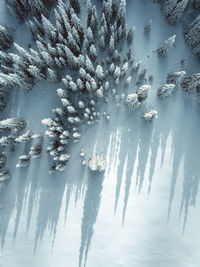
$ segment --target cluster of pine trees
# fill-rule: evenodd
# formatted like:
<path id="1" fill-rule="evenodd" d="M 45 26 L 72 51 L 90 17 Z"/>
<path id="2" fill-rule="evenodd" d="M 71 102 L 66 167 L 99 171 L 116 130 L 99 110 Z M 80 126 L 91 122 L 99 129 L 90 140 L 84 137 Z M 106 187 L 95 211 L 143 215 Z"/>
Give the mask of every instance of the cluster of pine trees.
<path id="1" fill-rule="evenodd" d="M 30 90 L 37 81 L 49 80 L 55 83 L 62 81 L 63 87 L 57 89 L 57 94 L 60 99 L 61 106 L 54 108 L 52 117 L 41 121 L 47 128 L 45 133 L 52 140 L 46 151 L 52 157 L 53 161 L 50 171 L 58 170 L 63 172 L 70 158 L 70 143 L 79 141 L 81 134 L 80 128 L 83 123 L 90 124 L 98 123 L 100 118 L 98 107 L 100 102 L 107 102 L 109 90 L 115 99 L 119 99 L 116 89 L 122 82 L 126 88 L 131 84 L 134 78 L 136 82 L 135 85 L 139 87 L 136 93 L 120 96 L 128 107 L 137 108 L 145 103 L 151 86 L 146 83 L 146 68 L 139 71 L 141 60 L 135 63 L 129 48 L 122 54 L 122 46 L 126 40 L 128 46 L 132 44 L 134 37 L 135 27 L 126 31 L 126 0 L 111 0 L 103 1 L 100 17 L 98 17 L 96 7 L 91 4 L 90 0 L 87 1 L 87 24 L 85 28 L 81 22 L 78 15 L 80 11 L 80 5 L 78 0 L 71 0 L 67 5 L 59 0 L 54 11 L 54 23 L 52 23 L 41 7 L 40 16 L 33 13 L 35 17 L 27 23 L 38 50 L 31 49 L 27 50 L 14 43 L 16 53 L 0 51 L 0 86 L 12 88 L 18 87 Z M 15 133 L 0 138 L 0 145 L 4 147 L 30 141 L 38 137 L 29 131 L 20 135 Z M 185 72 L 181 71 L 168 75 L 166 84 L 158 89 L 158 95 L 163 98 L 169 96 L 175 87 L 181 80 Z M 32 158 L 40 156 L 42 149 L 42 144 L 40 143 L 32 146 L 28 152 L 20 157 L 17 167 L 28 166 Z M 176 36 L 171 36 L 157 51 L 158 56 L 166 56 L 169 48 L 173 46 Z M 157 117 L 157 112 L 151 109 L 143 114 L 143 120 L 150 121 Z M 144 26 L 144 34 L 149 34 L 152 26 L 151 20 Z M 109 120 L 109 114 L 103 113 L 104 117 Z M 194 82 L 193 78 L 190 83 Z"/>
<path id="2" fill-rule="evenodd" d="M 31 157 L 35 158 L 40 156 L 42 151 L 42 145 L 41 141 L 43 140 L 43 136 L 39 134 L 34 134 L 29 130 L 25 132 L 23 132 L 26 128 L 27 124 L 25 120 L 22 118 L 7 118 L 9 119 L 1 120 L 0 123 L 0 135 L 1 133 L 0 142 L 0 177 L 0 181 L 2 181 L 6 180 L 10 178 L 11 174 L 9 170 L 5 168 L 8 154 L 15 151 L 15 146 L 23 143 L 27 143 L 27 149 L 29 149 L 29 153 L 28 153 L 24 155 L 19 158 L 19 162 L 16 167 L 22 167 L 27 166 L 30 162 Z M 35 140 L 39 140 L 39 142 L 31 147 L 32 141 L 34 141 Z"/>
<path id="3" fill-rule="evenodd" d="M 200 1 L 198 0 L 166 0 L 162 5 L 162 13 L 166 18 L 169 24 L 173 25 L 177 23 L 184 13 L 186 11 L 190 8 L 194 8 L 200 10 Z M 200 56 L 200 33 L 199 35 L 200 29 L 200 16 L 198 16 L 184 31 L 184 35 L 185 39 L 187 42 L 192 48 L 193 53 L 198 56 Z"/>
<path id="4" fill-rule="evenodd" d="M 55 4 L 58 1 L 56 0 L 5 0 L 6 3 L 9 9 L 14 15 L 18 20 L 18 21 L 22 23 L 29 14 L 31 14 L 35 16 L 39 19 L 41 19 L 41 14 L 42 14 L 46 16 L 48 15 L 48 10 L 50 6 Z"/>

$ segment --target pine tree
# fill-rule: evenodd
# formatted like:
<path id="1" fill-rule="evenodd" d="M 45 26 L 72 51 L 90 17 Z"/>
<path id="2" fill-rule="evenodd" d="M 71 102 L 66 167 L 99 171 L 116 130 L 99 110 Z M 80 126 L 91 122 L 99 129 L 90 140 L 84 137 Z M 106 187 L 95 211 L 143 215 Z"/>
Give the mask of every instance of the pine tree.
<path id="1" fill-rule="evenodd" d="M 0 25 L 0 47 L 1 49 L 5 49 L 9 48 L 12 44 L 13 43 L 13 39 L 11 35 L 8 31 L 4 26 Z"/>
<path id="2" fill-rule="evenodd" d="M 50 68 L 47 68 L 47 71 L 50 78 L 54 83 L 56 83 L 60 81 L 60 77 L 57 72 Z"/>
<path id="3" fill-rule="evenodd" d="M 96 60 L 97 56 L 97 52 L 95 47 L 93 43 L 90 47 L 90 48 L 89 52 L 92 59 L 95 60 Z"/>
<path id="4" fill-rule="evenodd" d="M 81 9 L 80 10 L 80 5 L 78 0 L 70 0 L 70 3 L 76 13 L 80 13 Z"/>
<path id="5" fill-rule="evenodd" d="M 95 171 L 104 172 L 106 169 L 106 165 L 107 165 L 105 157 L 102 156 L 104 155 L 99 154 L 95 154 L 97 155 L 94 155 L 89 159 L 88 164 L 89 168 L 93 171 Z"/>
<path id="6" fill-rule="evenodd" d="M 27 70 L 37 81 L 43 81 L 45 78 L 43 74 L 42 74 L 40 69 L 35 66 L 31 65 L 30 64 Z"/>
<path id="7" fill-rule="evenodd" d="M 11 136 L 4 136 L 0 138 L 0 146 L 8 146 L 16 144 L 15 137 Z"/>
<path id="8" fill-rule="evenodd" d="M 112 55 L 114 51 L 115 47 L 114 39 L 113 35 L 111 35 L 109 45 L 109 53 Z"/>
<path id="9" fill-rule="evenodd" d="M 133 39 L 135 30 L 135 26 L 133 27 L 131 27 L 127 35 L 127 41 L 130 45 L 133 41 Z"/>
<path id="10" fill-rule="evenodd" d="M 149 85 L 144 85 L 142 86 L 138 89 L 136 93 L 137 93 L 138 97 L 138 101 L 142 103 L 143 102 L 147 99 L 149 91 L 151 88 L 151 86 Z"/>
<path id="11" fill-rule="evenodd" d="M 8 119 L 7 119 L 0 121 L 0 131 L 11 131 L 12 129 L 15 130 L 21 130 L 25 128 L 26 126 L 26 121 L 24 119 L 20 118 L 10 118 Z"/>
<path id="12" fill-rule="evenodd" d="M 20 5 L 19 2 L 16 0 L 6 0 L 6 3 L 9 9 L 19 21 L 21 23 L 23 22 L 28 13 L 26 8 L 24 7 L 22 3 Z"/>
<path id="13" fill-rule="evenodd" d="M 137 107 L 139 105 L 138 98 L 138 94 L 134 93 L 130 94 L 126 97 L 125 102 L 125 103 L 128 107 L 133 108 Z"/>
<path id="14" fill-rule="evenodd" d="M 167 84 L 163 86 L 162 86 L 159 88 L 157 93 L 160 98 L 164 98 L 169 97 L 172 92 L 173 92 L 175 85 L 176 84 Z"/>
<path id="15" fill-rule="evenodd" d="M 176 35 L 175 35 L 171 37 L 166 40 L 162 46 L 157 49 L 157 52 L 158 56 L 163 57 L 167 55 L 169 48 L 171 48 L 174 44 L 176 39 Z"/>
<path id="16" fill-rule="evenodd" d="M 86 66 L 86 71 L 87 71 L 91 74 L 93 75 L 95 71 L 94 72 L 94 67 L 91 61 L 87 55 L 86 56 L 86 64 L 85 68 Z"/>
<path id="17" fill-rule="evenodd" d="M 144 29 L 144 33 L 147 34 L 150 32 L 152 24 L 152 20 L 149 20 L 147 24 L 145 25 Z"/>
<path id="18" fill-rule="evenodd" d="M 104 75 L 103 68 L 102 69 L 101 65 L 97 65 L 95 73 L 96 73 L 96 75 L 97 79 L 102 80 L 104 79 Z"/>
<path id="19" fill-rule="evenodd" d="M 114 73 L 114 78 L 116 79 L 120 79 L 121 75 L 121 72 L 120 67 L 116 66 Z"/>
<path id="20" fill-rule="evenodd" d="M 61 88 L 58 88 L 57 91 L 58 96 L 61 98 L 67 98 L 68 96 L 66 91 Z"/>
<path id="21" fill-rule="evenodd" d="M 11 177 L 11 175 L 10 171 L 6 170 L 0 173 L 0 182 L 3 182 L 7 180 Z"/>
<path id="22" fill-rule="evenodd" d="M 197 93 L 195 94 L 200 95 L 200 73 L 199 73 L 192 75 L 185 78 L 183 80 L 181 83 L 182 88 L 183 88 L 189 93 Z"/>
<path id="23" fill-rule="evenodd" d="M 186 8 L 190 0 L 166 0 L 162 8 L 162 12 L 163 14 L 166 18 L 169 23 L 173 25 L 174 24 L 179 20 Z"/>
<path id="24" fill-rule="evenodd" d="M 1 154 L 0 155 L 0 169 L 4 167 L 7 161 L 7 157 L 5 155 Z"/>
<path id="25" fill-rule="evenodd" d="M 27 132 L 21 135 L 16 138 L 15 137 L 15 142 L 18 143 L 27 142 L 31 140 L 33 135 L 34 134 L 30 131 L 27 131 Z"/>
<path id="26" fill-rule="evenodd" d="M 105 49 L 105 39 L 103 35 L 100 37 L 99 44 L 99 46 L 101 49 Z"/>
<path id="27" fill-rule="evenodd" d="M 152 109 L 148 111 L 143 114 L 142 117 L 145 121 L 150 122 L 154 119 L 158 118 L 157 114 L 159 113 L 155 110 Z"/>
<path id="28" fill-rule="evenodd" d="M 175 84 L 175 85 L 180 83 L 181 80 L 186 73 L 185 71 L 179 71 L 181 72 L 176 72 L 169 74 L 168 73 L 167 79 L 168 80 L 166 80 L 168 84 Z"/>
<path id="29" fill-rule="evenodd" d="M 13 65 L 14 61 L 12 55 L 13 54 L 2 52 L 4 51 L 0 51 L 0 63 L 3 65 L 9 66 L 8 67 Z"/>
<path id="30" fill-rule="evenodd" d="M 185 29 L 184 34 L 185 39 L 188 43 L 190 45 L 193 47 L 197 47 L 195 46 L 199 45 L 200 41 L 200 15 Z"/>
<path id="31" fill-rule="evenodd" d="M 29 154 L 25 154 L 19 157 L 19 161 L 17 165 L 15 166 L 18 168 L 25 167 L 29 165 L 30 163 L 31 158 Z"/>
<path id="32" fill-rule="evenodd" d="M 29 154 L 32 158 L 36 158 L 41 156 L 42 150 L 42 146 L 39 144 L 32 146 L 30 150 Z"/>

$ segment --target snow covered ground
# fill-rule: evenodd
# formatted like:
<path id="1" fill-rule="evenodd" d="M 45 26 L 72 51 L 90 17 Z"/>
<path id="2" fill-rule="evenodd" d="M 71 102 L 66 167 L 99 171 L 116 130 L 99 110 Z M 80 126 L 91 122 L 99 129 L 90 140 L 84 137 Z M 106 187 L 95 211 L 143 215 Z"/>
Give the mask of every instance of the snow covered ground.
<path id="1" fill-rule="evenodd" d="M 41 159 L 34 159 L 29 168 L 15 169 L 18 158 L 26 148 L 22 145 L 9 159 L 9 168 L 13 173 L 12 179 L 0 190 L 0 235 L 2 248 L 0 256 L 0 267 L 9 267 L 26 266 L 33 267 L 46 266 L 50 267 L 79 266 L 96 267 L 104 266 L 109 267 L 121 266 L 128 267 L 198 267 L 200 263 L 199 245 L 200 237 L 199 229 L 200 219 L 199 207 L 200 201 L 198 192 L 200 167 L 200 134 L 199 104 L 177 87 L 169 98 L 163 100 L 157 99 L 157 89 L 164 84 L 169 72 L 184 70 L 189 74 L 197 73 L 199 69 L 199 62 L 184 42 L 181 23 L 172 27 L 167 24 L 160 14 L 160 5 L 147 0 L 127 0 L 127 24 L 131 26 L 136 25 L 136 30 L 132 48 L 135 62 L 142 60 L 141 69 L 148 68 L 146 77 L 153 75 L 152 89 L 146 106 L 134 112 L 127 110 L 122 103 L 118 108 L 112 97 L 100 108 L 110 114 L 110 122 L 102 118 L 98 125 L 83 127 L 80 143 L 72 145 L 73 154 L 66 172 L 49 174 L 49 159 L 44 150 Z M 41 119 L 51 117 L 51 109 L 57 106 L 58 100 L 56 89 L 61 85 L 45 82 L 36 85 L 32 92 L 28 93 L 16 89 L 11 96 L 2 117 L 19 115 L 26 118 L 29 127 L 35 134 L 45 130 L 41 123 Z M 7 24 L 14 32 L 15 41 L 26 48 L 31 39 L 25 25 L 18 25 L 14 18 L 10 15 L 4 5 L 4 1 L 0 0 L 0 24 Z M 79 153 L 82 147 L 90 157 L 94 150 L 105 155 L 107 160 L 107 168 L 105 174 L 95 174 L 82 165 Z M 158 58 L 155 51 L 168 37 L 177 34 L 175 47 L 171 48 L 166 58 Z M 148 107 L 158 110 L 158 119 L 151 124 L 144 122 L 140 117 Z M 144 35 L 143 27 L 152 18 L 152 30 L 148 36 Z M 121 93 L 133 92 L 135 82 L 133 79 L 129 88 L 120 88 Z M 185 65 L 180 65 L 183 58 Z M 100 7 L 100 0 L 96 3 Z M 49 142 L 46 138 L 44 144 Z"/>

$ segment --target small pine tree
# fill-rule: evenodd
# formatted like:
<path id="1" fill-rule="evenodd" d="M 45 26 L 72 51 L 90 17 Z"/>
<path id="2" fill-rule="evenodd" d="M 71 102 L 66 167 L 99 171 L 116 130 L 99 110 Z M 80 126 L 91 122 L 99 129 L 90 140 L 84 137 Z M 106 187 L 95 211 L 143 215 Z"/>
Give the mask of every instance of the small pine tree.
<path id="1" fill-rule="evenodd" d="M 115 47 L 115 44 L 113 35 L 111 35 L 109 45 L 109 53 L 112 55 L 114 51 Z"/>
<path id="2" fill-rule="evenodd" d="M 25 128 L 26 126 L 26 121 L 24 119 L 20 118 L 10 118 L 8 119 L 7 119 L 0 121 L 0 131 L 11 131 L 12 129 L 15 130 L 21 130 Z"/>
<path id="3" fill-rule="evenodd" d="M 152 109 L 148 111 L 143 114 L 142 117 L 146 122 L 150 122 L 154 119 L 157 119 L 158 118 L 157 114 L 159 113 L 155 110 Z"/>
<path id="4" fill-rule="evenodd" d="M 101 65 L 97 65 L 96 70 L 95 74 L 96 72 L 96 76 L 99 80 L 103 80 L 104 79 L 104 75 L 103 68 L 102 69 Z"/>
<path id="5" fill-rule="evenodd" d="M 11 35 L 8 31 L 7 28 L 1 25 L 0 26 L 0 47 L 1 49 L 5 49 L 9 48 L 12 44 L 13 43 L 13 39 Z"/>
<path id="6" fill-rule="evenodd" d="M 185 78 L 183 80 L 181 83 L 182 88 L 184 88 L 186 92 L 191 93 L 196 93 L 199 97 L 200 93 L 200 73 L 198 73 L 193 75 L 192 75 Z"/>
<path id="7" fill-rule="evenodd" d="M 80 13 L 81 9 L 80 10 L 80 5 L 78 0 L 70 0 L 70 3 L 72 7 L 76 13 Z"/>
<path id="8" fill-rule="evenodd" d="M 60 80 L 60 78 L 57 72 L 56 72 L 52 69 L 51 68 L 47 68 L 48 76 L 49 74 L 50 80 L 51 80 L 55 83 L 59 82 Z"/>
<path id="9" fill-rule="evenodd" d="M 171 48 L 174 44 L 176 39 L 176 35 L 175 35 L 171 37 L 166 40 L 162 46 L 157 49 L 157 53 L 159 57 L 163 57 L 167 55 L 169 48 Z"/>
<path id="10" fill-rule="evenodd" d="M 161 98 L 165 98 L 171 96 L 169 95 L 173 92 L 175 85 L 176 84 L 167 84 L 163 86 L 161 86 L 158 90 L 157 95 Z"/>
<path id="11" fill-rule="evenodd" d="M 150 32 L 152 24 L 152 20 L 149 20 L 147 24 L 145 25 L 144 29 L 144 33 L 147 34 Z"/>
<path id="12" fill-rule="evenodd" d="M 180 83 L 181 80 L 186 73 L 185 71 L 179 71 L 181 72 L 176 72 L 169 74 L 168 73 L 167 79 L 168 80 L 166 80 L 168 84 L 175 84 L 175 85 Z"/>
<path id="13" fill-rule="evenodd" d="M 130 45 L 133 41 L 135 29 L 135 26 L 133 27 L 131 27 L 127 35 L 127 41 Z"/>

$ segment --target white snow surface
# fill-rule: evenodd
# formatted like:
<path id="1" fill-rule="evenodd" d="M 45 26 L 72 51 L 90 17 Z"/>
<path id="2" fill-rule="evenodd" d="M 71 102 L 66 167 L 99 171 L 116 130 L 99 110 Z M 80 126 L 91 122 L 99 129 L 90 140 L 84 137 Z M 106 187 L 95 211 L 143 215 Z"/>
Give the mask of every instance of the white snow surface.
<path id="1" fill-rule="evenodd" d="M 152 88 L 145 107 L 156 109 L 159 115 L 158 119 L 151 124 L 147 124 L 140 118 L 144 111 L 143 107 L 131 113 L 122 103 L 118 108 L 111 96 L 108 103 L 102 106 L 102 112 L 106 111 L 110 116 L 110 121 L 101 120 L 97 125 L 83 127 L 80 142 L 72 145 L 72 156 L 65 172 L 49 174 L 49 158 L 44 150 L 41 158 L 32 160 L 29 168 L 15 169 L 19 156 L 26 153 L 26 146 L 20 145 L 14 154 L 9 157 L 8 166 L 13 178 L 0 189 L 0 236 L 1 240 L 0 267 L 56 267 L 73 267 L 80 266 L 95 267 L 191 267 L 200 267 L 199 245 L 200 241 L 199 183 L 200 165 L 200 131 L 199 104 L 185 94 L 177 86 L 169 98 L 162 100 L 157 97 L 157 89 L 164 84 L 168 73 L 185 70 L 187 75 L 199 72 L 199 62 L 184 42 L 181 23 L 173 27 L 169 26 L 160 13 L 160 5 L 148 0 L 127 0 L 127 26 L 136 26 L 132 48 L 135 62 L 142 60 L 140 70 L 148 67 L 147 76 L 153 75 Z M 14 116 L 24 117 L 28 123 L 28 128 L 35 133 L 44 132 L 46 128 L 41 124 L 41 120 L 52 116 L 51 109 L 58 107 L 59 100 L 56 89 L 62 87 L 62 83 L 56 84 L 41 82 L 36 85 L 31 92 L 27 93 L 19 90 L 14 90 L 1 119 Z M 19 25 L 4 5 L 4 1 L 0 0 L 0 24 L 5 24 L 13 30 L 14 41 L 26 48 L 31 39 L 25 24 Z M 88 156 L 96 152 L 106 155 L 107 167 L 105 173 L 94 173 L 81 164 L 80 151 L 82 147 Z M 176 46 L 170 49 L 167 58 L 159 58 L 155 51 L 168 37 L 176 35 Z M 150 19 L 152 19 L 152 28 L 148 36 L 144 35 L 143 28 Z M 128 88 L 121 87 L 121 93 L 133 93 L 134 78 Z M 50 144 L 45 135 L 44 147 Z M 83 18 L 85 1 L 80 1 L 82 5 Z M 182 67 L 180 62 L 184 57 L 185 63 Z M 96 3 L 100 7 L 100 1 L 91 1 Z"/>

